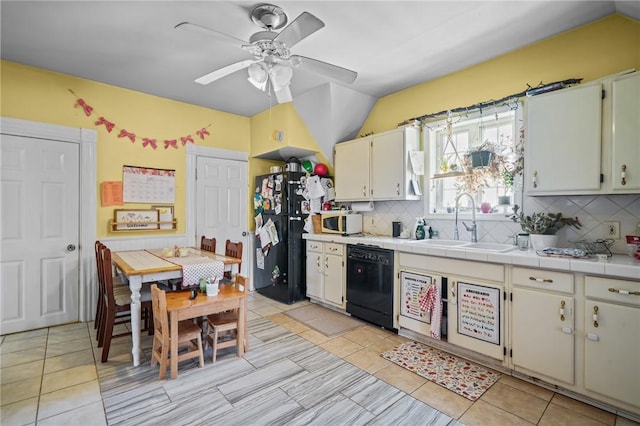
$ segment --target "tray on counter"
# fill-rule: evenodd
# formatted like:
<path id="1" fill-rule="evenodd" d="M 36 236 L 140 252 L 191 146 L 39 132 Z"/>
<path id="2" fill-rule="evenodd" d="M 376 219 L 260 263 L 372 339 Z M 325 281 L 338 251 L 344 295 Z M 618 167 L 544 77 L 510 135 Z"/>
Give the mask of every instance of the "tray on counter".
<path id="1" fill-rule="evenodd" d="M 545 249 L 535 251 L 538 256 L 549 257 L 572 258 L 575 259 L 589 259 L 594 256 L 586 251 L 586 250 L 578 248 L 545 248 Z"/>

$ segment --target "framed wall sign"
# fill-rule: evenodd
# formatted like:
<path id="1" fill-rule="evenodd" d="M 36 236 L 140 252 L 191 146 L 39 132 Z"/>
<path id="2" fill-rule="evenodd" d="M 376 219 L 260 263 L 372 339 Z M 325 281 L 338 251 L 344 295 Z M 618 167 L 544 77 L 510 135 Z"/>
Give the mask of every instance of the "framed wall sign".
<path id="1" fill-rule="evenodd" d="M 119 209 L 114 211 L 114 221 L 116 230 L 130 230 L 159 229 L 159 210 L 153 209 L 147 210 L 125 209 Z"/>

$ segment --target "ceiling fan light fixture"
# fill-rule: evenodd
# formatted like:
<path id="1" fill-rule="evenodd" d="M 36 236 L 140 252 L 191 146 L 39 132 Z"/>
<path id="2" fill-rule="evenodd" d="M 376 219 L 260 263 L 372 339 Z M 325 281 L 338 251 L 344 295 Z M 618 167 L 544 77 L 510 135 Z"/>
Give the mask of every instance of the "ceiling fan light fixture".
<path id="1" fill-rule="evenodd" d="M 265 91 L 268 76 L 267 72 L 261 63 L 253 63 L 248 68 L 248 75 L 249 73 L 248 81 L 253 85 L 260 90 Z"/>
<path id="2" fill-rule="evenodd" d="M 293 71 L 290 67 L 279 64 L 276 64 L 271 67 L 269 74 L 275 90 L 277 91 L 289 85 L 293 75 Z"/>

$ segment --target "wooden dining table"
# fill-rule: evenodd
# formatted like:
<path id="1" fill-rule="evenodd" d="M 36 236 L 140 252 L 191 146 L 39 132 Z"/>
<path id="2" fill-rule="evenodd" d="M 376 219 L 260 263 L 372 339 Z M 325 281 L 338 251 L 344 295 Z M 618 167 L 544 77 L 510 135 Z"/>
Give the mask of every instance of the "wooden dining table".
<path id="1" fill-rule="evenodd" d="M 170 318 L 171 354 L 170 365 L 171 379 L 177 378 L 177 368 L 178 334 L 178 322 L 195 318 L 204 317 L 210 314 L 231 310 L 238 309 L 238 319 L 237 342 L 244 342 L 247 335 L 247 301 L 246 292 L 240 291 L 233 285 L 220 285 L 218 294 L 214 296 L 208 296 L 203 293 L 197 293 L 196 299 L 190 299 L 191 291 L 179 291 L 166 293 L 167 309 Z M 244 355 L 245 344 L 237 343 L 237 353 L 240 358 Z"/>
<path id="2" fill-rule="evenodd" d="M 141 314 L 140 291 L 143 284 L 173 279 L 182 278 L 182 267 L 165 259 L 161 255 L 162 249 L 156 250 L 143 250 L 121 251 L 112 253 L 112 262 L 120 274 L 128 281 L 131 292 L 132 353 L 134 366 L 140 365 L 140 359 L 141 349 L 140 345 L 141 323 Z M 221 255 L 189 247 L 190 252 L 194 254 L 198 253 L 224 263 L 224 269 L 237 272 L 241 259 Z"/>

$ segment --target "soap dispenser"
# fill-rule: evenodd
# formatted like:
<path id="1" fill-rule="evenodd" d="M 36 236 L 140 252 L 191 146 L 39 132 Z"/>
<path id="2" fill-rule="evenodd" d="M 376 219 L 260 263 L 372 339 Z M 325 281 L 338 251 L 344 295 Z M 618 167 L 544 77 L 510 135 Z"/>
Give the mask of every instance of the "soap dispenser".
<path id="1" fill-rule="evenodd" d="M 420 240 L 425 239 L 425 223 L 423 218 L 417 218 L 416 223 L 415 236 L 416 240 Z"/>

